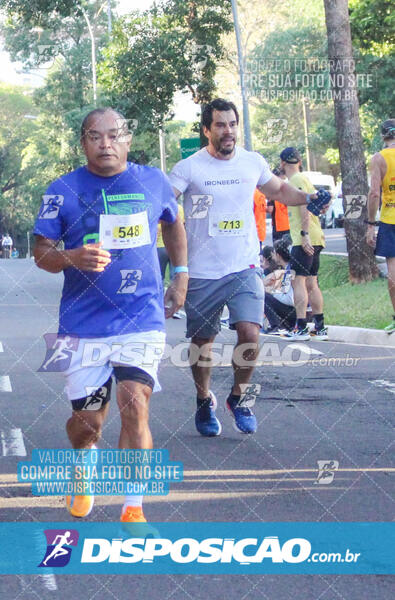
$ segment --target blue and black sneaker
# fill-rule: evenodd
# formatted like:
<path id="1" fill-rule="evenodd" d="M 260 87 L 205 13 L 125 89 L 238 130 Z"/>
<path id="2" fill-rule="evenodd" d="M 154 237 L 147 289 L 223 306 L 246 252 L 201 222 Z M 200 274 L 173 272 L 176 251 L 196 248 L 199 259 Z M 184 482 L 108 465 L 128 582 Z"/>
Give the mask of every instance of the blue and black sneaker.
<path id="1" fill-rule="evenodd" d="M 240 433 L 249 434 L 255 433 L 257 430 L 257 421 L 255 415 L 247 405 L 242 401 L 244 400 L 230 394 L 226 401 L 226 408 L 228 409 L 230 416 L 234 419 L 233 424 L 233 428 Z"/>
<path id="2" fill-rule="evenodd" d="M 195 416 L 195 423 L 197 431 L 202 435 L 208 437 L 219 436 L 222 430 L 221 424 L 214 413 L 217 406 L 217 401 L 213 392 L 209 391 L 210 397 L 203 401 L 197 409 Z"/>

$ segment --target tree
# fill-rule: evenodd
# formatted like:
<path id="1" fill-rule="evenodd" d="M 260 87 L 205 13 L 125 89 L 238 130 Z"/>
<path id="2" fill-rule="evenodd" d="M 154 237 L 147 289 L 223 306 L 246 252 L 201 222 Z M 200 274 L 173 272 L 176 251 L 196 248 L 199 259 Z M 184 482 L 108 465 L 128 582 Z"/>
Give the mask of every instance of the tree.
<path id="1" fill-rule="evenodd" d="M 156 130 L 173 117 L 171 107 L 175 92 L 179 90 L 191 93 L 194 101 L 198 104 L 211 100 L 215 87 L 214 77 L 217 62 L 224 54 L 221 38 L 222 32 L 229 31 L 232 26 L 228 13 L 228 2 L 224 0 L 170 0 L 140 14 L 133 13 L 119 21 L 114 28 L 112 42 L 104 53 L 105 59 L 99 66 L 99 78 L 102 86 L 113 102 L 122 108 L 127 117 L 139 122 L 139 131 Z"/>
<path id="2" fill-rule="evenodd" d="M 280 28 L 268 34 L 262 44 L 258 44 L 247 58 L 247 64 L 251 65 L 246 81 L 252 101 L 256 107 L 254 124 L 256 140 L 255 146 L 274 164 L 278 162 L 279 154 L 285 145 L 295 145 L 303 152 L 306 145 L 304 129 L 303 104 L 308 107 L 309 133 L 308 141 L 313 170 L 321 169 L 326 171 L 329 167 L 328 163 L 323 157 L 327 151 L 336 141 L 334 127 L 328 120 L 328 108 L 327 91 L 329 87 L 329 75 L 326 68 L 326 37 L 323 30 L 323 24 L 313 21 L 308 25 L 303 21 L 284 28 Z"/>
<path id="3" fill-rule="evenodd" d="M 366 226 L 364 222 L 367 216 L 367 200 L 368 186 L 365 159 L 359 117 L 359 105 L 355 87 L 353 83 L 355 79 L 348 8 L 348 0 L 324 0 L 328 41 L 328 55 L 331 66 L 332 88 L 334 92 L 334 108 L 342 178 L 345 221 L 345 228 L 349 261 L 350 279 L 354 284 L 368 281 L 378 276 L 378 271 L 372 250 L 366 243 Z"/>
<path id="4" fill-rule="evenodd" d="M 26 0 L 3 0 L 3 5 L 7 12 L 11 14 L 18 15 L 24 22 L 36 25 L 46 23 L 48 19 L 55 15 L 62 17 L 68 17 L 71 15 L 82 15 L 81 8 L 82 2 L 77 2 L 74 0 L 29 0 L 27 3 Z M 84 2 L 85 6 L 88 3 Z"/>
<path id="5" fill-rule="evenodd" d="M 385 45 L 390 46 L 395 44 L 395 14 L 392 0 L 350 0 L 350 20 L 353 40 L 358 42 L 358 45 L 365 50 L 370 50 L 373 42 L 379 46 Z"/>
<path id="6" fill-rule="evenodd" d="M 350 20 L 353 44 L 355 48 L 356 66 L 357 72 L 361 74 L 369 74 L 372 80 L 359 90 L 359 99 L 363 115 L 368 124 L 367 138 L 370 148 L 370 154 L 381 148 L 381 140 L 379 135 L 374 136 L 373 132 L 378 132 L 377 124 L 392 115 L 395 102 L 395 91 L 393 83 L 393 75 L 395 68 L 395 15 L 392 0 L 350 0 Z"/>
<path id="7" fill-rule="evenodd" d="M 34 110 L 30 97 L 24 94 L 25 90 L 17 86 L 0 84 L 0 230 L 4 233 L 5 229 L 11 233 L 14 238 L 24 228 L 29 220 L 31 212 L 31 197 L 24 193 L 26 180 L 31 173 L 29 167 L 25 164 L 24 155 L 26 148 L 26 141 L 35 129 L 35 121 L 25 116 L 31 115 Z"/>
<path id="8" fill-rule="evenodd" d="M 35 90 L 30 90 L 25 98 L 30 107 L 25 113 L 35 113 L 35 121 L 23 119 L 24 128 L 23 144 L 15 143 L 9 160 L 18 168 L 18 192 L 9 192 L 1 201 L 0 205 L 6 206 L 5 214 L 20 231 L 25 233 L 31 226 L 42 196 L 50 181 L 80 165 L 83 159 L 79 141 L 79 129 L 83 117 L 92 108 L 91 51 L 90 41 L 85 22 L 81 15 L 61 16 L 56 12 L 40 15 L 35 13 L 33 21 L 29 21 L 25 14 L 11 12 L 3 29 L 6 46 L 14 60 L 22 61 L 27 69 L 45 67 L 41 71 L 44 84 Z M 99 49 L 107 41 L 106 16 L 100 9 L 103 3 L 95 1 L 85 8 L 94 27 Z M 9 128 L 13 120 L 8 118 L 5 126 Z"/>

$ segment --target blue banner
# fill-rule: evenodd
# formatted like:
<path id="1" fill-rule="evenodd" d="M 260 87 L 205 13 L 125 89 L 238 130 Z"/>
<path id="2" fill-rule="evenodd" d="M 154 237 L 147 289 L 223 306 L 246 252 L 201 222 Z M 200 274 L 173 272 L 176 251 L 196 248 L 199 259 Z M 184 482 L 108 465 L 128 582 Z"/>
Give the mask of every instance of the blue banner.
<path id="1" fill-rule="evenodd" d="M 393 555 L 395 544 L 395 523 L 340 523 L 336 522 L 316 523 L 257 523 L 220 523 L 212 522 L 190 523 L 116 523 L 84 522 L 36 523 L 1 523 L 0 574 L 43 574 L 47 573 L 70 574 L 86 573 L 121 574 L 131 573 L 140 574 L 261 574 L 272 573 L 307 574 L 394 574 L 395 570 Z"/>

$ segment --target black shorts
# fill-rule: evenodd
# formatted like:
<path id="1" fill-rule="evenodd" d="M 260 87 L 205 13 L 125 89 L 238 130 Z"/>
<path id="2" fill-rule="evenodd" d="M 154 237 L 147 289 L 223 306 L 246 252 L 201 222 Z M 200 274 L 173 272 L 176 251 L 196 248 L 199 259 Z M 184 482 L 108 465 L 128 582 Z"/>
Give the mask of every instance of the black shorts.
<path id="1" fill-rule="evenodd" d="M 386 258 L 390 258 L 395 257 L 395 225 L 386 223 L 380 222 L 377 238 L 376 246 L 375 250 L 375 254 Z"/>
<path id="2" fill-rule="evenodd" d="M 320 261 L 320 254 L 324 246 L 314 246 L 314 255 L 310 256 L 303 249 L 301 245 L 292 246 L 291 255 L 290 268 L 295 271 L 295 276 L 316 276 L 318 273 Z"/>

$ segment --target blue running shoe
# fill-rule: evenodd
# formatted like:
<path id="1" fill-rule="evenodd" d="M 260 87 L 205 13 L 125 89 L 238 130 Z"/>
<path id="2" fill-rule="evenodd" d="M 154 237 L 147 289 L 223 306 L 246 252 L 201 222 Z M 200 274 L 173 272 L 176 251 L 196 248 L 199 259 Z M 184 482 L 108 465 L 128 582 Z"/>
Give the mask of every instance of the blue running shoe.
<path id="1" fill-rule="evenodd" d="M 222 430 L 221 424 L 214 413 L 217 406 L 216 396 L 210 390 L 209 392 L 211 400 L 209 399 L 197 409 L 195 416 L 195 423 L 197 431 L 202 435 L 208 437 L 219 436 Z"/>
<path id="2" fill-rule="evenodd" d="M 243 404 L 243 400 L 232 398 L 232 393 L 226 401 L 226 407 L 229 411 L 231 417 L 234 419 L 233 424 L 233 428 L 237 431 L 244 434 L 251 434 L 257 432 L 257 421 L 255 415 L 247 405 Z"/>

